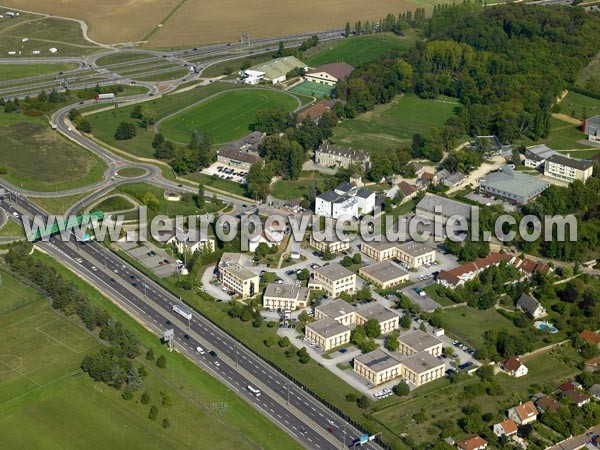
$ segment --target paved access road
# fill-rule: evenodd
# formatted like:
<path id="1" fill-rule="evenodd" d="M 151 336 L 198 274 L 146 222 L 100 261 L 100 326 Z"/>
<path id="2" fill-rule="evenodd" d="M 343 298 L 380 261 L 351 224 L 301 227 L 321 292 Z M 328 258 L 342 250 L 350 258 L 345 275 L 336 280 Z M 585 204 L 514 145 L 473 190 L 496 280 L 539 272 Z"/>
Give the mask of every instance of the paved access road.
<path id="1" fill-rule="evenodd" d="M 95 241 L 79 245 L 74 242 L 64 242 L 55 237 L 49 242 L 39 242 L 37 246 L 93 284 L 130 313 L 148 325 L 159 334 L 168 329 L 175 330 L 175 342 L 180 351 L 225 384 L 286 431 L 308 449 L 331 449 L 349 447 L 362 434 L 281 374 L 203 317 L 196 313 L 189 325 L 185 319 L 173 313 L 172 306 L 180 300 Z M 27 199 L 18 196 L 12 206 L 23 215 L 45 214 Z M 259 397 L 252 396 L 247 388 L 249 384 L 263 391 Z M 362 447 L 369 449 L 381 449 L 373 441 Z M 198 345 L 204 348 L 206 354 L 200 355 L 195 350 Z M 217 352 L 217 356 L 209 355 L 210 350 Z"/>

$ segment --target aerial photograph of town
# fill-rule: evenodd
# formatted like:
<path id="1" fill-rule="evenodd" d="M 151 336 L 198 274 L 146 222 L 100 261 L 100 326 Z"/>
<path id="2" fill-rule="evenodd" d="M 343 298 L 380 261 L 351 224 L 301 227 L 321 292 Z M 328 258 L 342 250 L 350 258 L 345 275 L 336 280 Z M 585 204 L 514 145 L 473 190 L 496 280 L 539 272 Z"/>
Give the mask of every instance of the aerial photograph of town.
<path id="1" fill-rule="evenodd" d="M 600 450 L 600 0 L 323 0 L 242 2 L 237 0 L 0 0 L 0 450 L 493 450 Z"/>

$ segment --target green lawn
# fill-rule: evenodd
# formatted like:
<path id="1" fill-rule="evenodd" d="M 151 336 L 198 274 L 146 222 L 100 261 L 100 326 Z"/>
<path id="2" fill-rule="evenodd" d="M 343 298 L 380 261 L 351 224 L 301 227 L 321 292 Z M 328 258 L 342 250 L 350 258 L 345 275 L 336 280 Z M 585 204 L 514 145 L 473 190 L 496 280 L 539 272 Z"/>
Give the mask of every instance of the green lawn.
<path id="1" fill-rule="evenodd" d="M 586 135 L 581 131 L 581 127 L 555 118 L 550 118 L 550 124 L 551 128 L 549 137 L 545 139 L 541 139 L 537 141 L 533 141 L 527 138 L 524 138 L 519 141 L 522 145 L 528 146 L 543 143 L 555 150 L 588 149 L 590 148 L 587 146 L 577 142 L 583 139 L 586 139 Z"/>
<path id="2" fill-rule="evenodd" d="M 271 193 L 274 197 L 287 200 L 291 199 L 302 198 L 308 191 L 311 185 L 318 182 L 322 177 L 319 172 L 313 171 L 311 172 L 302 172 L 298 180 L 293 181 L 287 180 L 285 181 L 281 180 L 275 183 L 272 187 Z"/>
<path id="3" fill-rule="evenodd" d="M 500 314 L 494 309 L 480 310 L 466 306 L 442 310 L 439 314 L 442 320 L 443 327 L 451 334 L 462 340 L 473 347 L 478 348 L 483 345 L 483 332 L 490 329 L 499 330 L 504 329 L 512 332 L 517 329 L 512 322 Z"/>
<path id="4" fill-rule="evenodd" d="M 0 228 L 0 237 L 14 237 L 16 238 L 25 237 L 25 233 L 22 225 L 12 220 L 8 220 L 5 225 Z"/>
<path id="5" fill-rule="evenodd" d="M 312 67 L 315 67 L 329 63 L 340 62 L 345 62 L 355 67 L 365 63 L 378 59 L 381 55 L 387 51 L 398 49 L 408 49 L 413 46 L 417 38 L 417 34 L 414 30 L 410 30 L 403 36 L 399 36 L 389 33 L 354 37 L 336 42 L 332 44 L 328 42 L 321 44 L 315 52 L 306 59 L 307 64 Z"/>
<path id="6" fill-rule="evenodd" d="M 139 177 L 145 175 L 148 171 L 145 169 L 137 167 L 124 167 L 126 168 L 118 169 L 117 174 L 121 177 L 128 178 L 132 178 Z"/>
<path id="7" fill-rule="evenodd" d="M 55 63 L 51 64 L 6 64 L 2 66 L 2 70 L 0 72 L 0 81 L 10 80 L 48 74 L 56 74 L 61 71 L 71 70 L 77 67 L 77 65 L 73 63 Z"/>
<path id="8" fill-rule="evenodd" d="M 192 131 L 197 130 L 203 133 L 209 133 L 216 143 L 224 143 L 238 139 L 249 133 L 258 111 L 278 107 L 288 111 L 295 109 L 298 105 L 295 97 L 280 91 L 260 89 L 244 89 L 233 91 L 225 92 L 206 101 L 171 118 L 162 123 L 159 128 L 166 138 L 179 142 L 188 142 Z"/>
<path id="9" fill-rule="evenodd" d="M 64 214 L 70 207 L 78 201 L 90 194 L 89 191 L 88 193 L 78 194 L 68 196 L 47 198 L 41 197 L 30 197 L 28 198 L 48 212 L 48 213 L 56 215 Z"/>
<path id="10" fill-rule="evenodd" d="M 500 373 L 495 378 L 502 387 L 504 392 L 496 396 L 483 395 L 470 400 L 465 399 L 464 387 L 481 382 L 478 377 L 466 377 L 457 384 L 452 384 L 446 379 L 438 380 L 417 389 L 407 397 L 400 399 L 393 397 L 380 403 L 382 409 L 374 414 L 375 419 L 389 430 L 399 436 L 405 432 L 418 443 L 431 442 L 442 431 L 435 423 L 446 418 L 454 422 L 463 415 L 460 408 L 468 402 L 472 402 L 480 406 L 482 413 L 490 412 L 494 414 L 493 422 L 505 419 L 505 410 L 521 402 L 527 401 L 532 393 L 531 386 L 550 383 L 556 388 L 565 380 L 578 372 L 576 368 L 566 364 L 549 354 L 542 354 L 525 362 L 530 372 L 527 376 L 516 379 Z M 422 411 L 427 419 L 423 422 L 415 423 L 412 419 L 413 415 Z M 533 390 L 539 392 L 539 387 Z"/>
<path id="11" fill-rule="evenodd" d="M 135 138 L 125 141 L 117 141 L 113 138 L 120 121 L 134 122 L 130 115 L 134 105 L 120 107 L 113 110 L 100 112 L 87 116 L 93 126 L 93 134 L 95 138 L 132 155 L 147 158 L 153 158 L 154 149 L 151 144 L 153 137 L 152 131 L 147 132 L 140 127 Z M 223 83 L 213 83 L 205 87 L 198 87 L 187 92 L 168 95 L 156 98 L 146 104 L 156 111 L 159 119 L 206 98 L 216 93 L 236 88 L 236 86 Z M 189 134 L 184 141 L 189 142 Z"/>
<path id="12" fill-rule="evenodd" d="M 566 114 L 572 117 L 582 120 L 584 109 L 588 117 L 600 114 L 600 100 L 574 92 L 569 92 L 567 96 L 560 102 L 561 113 Z"/>
<path id="13" fill-rule="evenodd" d="M 583 159 L 589 159 L 596 155 L 600 152 L 600 148 L 596 148 L 594 149 L 577 149 L 558 151 L 561 153 L 570 155 L 572 157 Z"/>
<path id="14" fill-rule="evenodd" d="M 401 145 L 408 146 L 414 134 L 418 133 L 426 136 L 430 134 L 432 128 L 441 126 L 447 119 L 455 114 L 455 109 L 458 105 L 454 99 L 424 100 L 415 95 L 409 94 L 397 98 L 389 104 L 376 106 L 374 110 L 363 114 L 354 119 L 346 120 L 335 128 L 332 140 L 337 144 L 354 148 L 366 150 L 373 153 L 383 152 Z"/>
<path id="15" fill-rule="evenodd" d="M 0 112 L 0 164 L 7 167 L 9 173 L 1 176 L 13 184 L 30 190 L 41 191 L 58 191 L 82 186 L 101 181 L 106 167 L 105 163 L 90 152 L 75 144 L 58 133 L 50 129 L 44 117 L 31 117 L 21 114 Z"/>
<path id="16" fill-rule="evenodd" d="M 225 180 L 215 176 L 210 176 L 205 174 L 197 173 L 185 175 L 182 178 L 198 183 L 202 183 L 204 186 L 208 186 L 225 191 L 229 192 L 229 193 L 241 196 L 247 196 L 247 190 L 246 186 L 229 180 Z"/>
<path id="17" fill-rule="evenodd" d="M 101 66 L 105 66 L 113 64 L 123 63 L 128 62 L 140 62 L 143 60 L 152 60 L 157 59 L 153 56 L 145 53 L 127 52 L 120 52 L 100 57 L 96 61 L 96 65 Z"/>
<path id="18" fill-rule="evenodd" d="M 172 70 L 145 76 L 133 76 L 134 79 L 140 81 L 156 81 L 156 82 L 173 80 L 181 78 L 185 76 L 189 73 L 188 69 L 184 68 L 177 68 Z M 142 75 L 145 71 L 139 74 Z"/>
<path id="19" fill-rule="evenodd" d="M 127 402 L 121 399 L 114 390 L 100 383 L 94 383 L 85 375 L 76 378 L 68 377 L 65 382 L 70 383 L 76 380 L 80 387 L 64 393 L 55 385 L 50 392 L 55 392 L 56 402 L 37 402 L 15 418 L 7 417 L 11 424 L 18 424 L 13 432 L 26 441 L 21 445 L 7 448 L 16 449 L 26 448 L 77 449 L 89 447 L 90 436 L 102 436 L 106 441 L 106 447 L 116 450 L 181 448 L 186 449 L 254 449 L 277 450 L 282 448 L 300 450 L 301 446 L 229 389 L 177 352 L 169 353 L 165 345 L 161 344 L 157 336 L 149 332 L 134 319 L 112 303 L 96 290 L 46 255 L 35 253 L 45 263 L 51 265 L 80 288 L 91 302 L 106 309 L 138 337 L 144 346 L 152 348 L 167 358 L 167 370 L 161 370 L 144 359 L 138 359 L 138 364 L 145 364 L 150 376 L 144 381 L 152 402 L 159 407 L 159 418 L 155 423 L 147 419 L 149 405 L 140 405 L 138 393 L 135 399 Z M 161 407 L 159 390 L 169 390 L 173 400 L 173 406 L 166 408 Z M 227 402 L 227 409 L 220 417 L 210 409 L 210 405 L 216 402 Z M 28 441 L 37 439 L 57 439 L 60 445 L 27 445 Z M 162 418 L 167 416 L 170 420 L 172 427 L 165 431 L 161 426 Z M 63 441 L 67 432 L 69 436 L 69 447 Z M 0 418 L 0 429 L 8 429 L 5 425 Z M 27 430 L 37 430 L 30 435 L 25 436 Z M 67 424 L 77 424 L 73 428 Z M 202 440 L 199 444 L 199 432 Z"/>
<path id="20" fill-rule="evenodd" d="M 199 210 L 193 200 L 191 195 L 185 195 L 181 201 L 169 201 L 164 198 L 164 189 L 159 188 L 145 183 L 130 183 L 117 187 L 112 193 L 124 193 L 139 201 L 141 204 L 143 198 L 146 193 L 152 193 L 158 199 L 159 205 L 159 209 L 158 213 L 166 214 L 172 217 L 176 215 L 186 215 L 197 214 Z"/>
<path id="21" fill-rule="evenodd" d="M 93 210 L 98 210 L 106 212 L 116 212 L 121 211 L 128 210 L 135 207 L 135 205 L 125 198 L 121 196 L 110 196 L 98 204 L 94 206 Z"/>

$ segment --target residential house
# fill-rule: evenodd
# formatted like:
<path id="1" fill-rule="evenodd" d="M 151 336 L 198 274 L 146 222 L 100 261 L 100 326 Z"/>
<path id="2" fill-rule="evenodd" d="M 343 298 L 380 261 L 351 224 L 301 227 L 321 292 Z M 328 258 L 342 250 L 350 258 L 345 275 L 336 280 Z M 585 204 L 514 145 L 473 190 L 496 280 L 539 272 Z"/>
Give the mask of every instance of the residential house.
<path id="1" fill-rule="evenodd" d="M 544 396 L 537 400 L 535 404 L 537 408 L 540 413 L 553 412 L 557 411 L 562 405 L 557 400 L 550 396 Z"/>
<path id="2" fill-rule="evenodd" d="M 509 418 L 501 422 L 497 423 L 493 425 L 493 431 L 496 436 L 500 437 L 505 436 L 509 438 L 517 434 L 518 428 L 516 423 L 513 419 Z"/>
<path id="3" fill-rule="evenodd" d="M 306 73 L 305 78 L 306 81 L 333 86 L 335 86 L 338 82 L 346 79 L 355 68 L 344 62 L 339 62 L 337 63 L 332 63 L 323 65 L 311 70 Z"/>
<path id="4" fill-rule="evenodd" d="M 457 448 L 463 450 L 482 450 L 486 449 L 488 445 L 487 441 L 479 436 L 475 436 L 456 443 Z"/>
<path id="5" fill-rule="evenodd" d="M 597 400 L 600 400 L 600 384 L 593 384 L 588 390 L 591 396 Z"/>
<path id="6" fill-rule="evenodd" d="M 437 174 L 438 183 L 444 184 L 446 187 L 453 188 L 462 185 L 465 181 L 467 176 L 462 173 L 458 172 L 450 172 L 445 169 L 441 169 Z"/>
<path id="7" fill-rule="evenodd" d="M 530 295 L 523 293 L 518 300 L 516 305 L 521 311 L 525 313 L 529 316 L 535 319 L 541 318 L 547 315 L 546 309 L 534 298 Z"/>
<path id="8" fill-rule="evenodd" d="M 571 381 L 572 382 L 567 382 L 561 385 L 559 388 L 561 392 L 565 392 L 573 390 L 581 389 L 582 388 L 581 384 L 577 382 Z"/>
<path id="9" fill-rule="evenodd" d="M 333 100 L 323 100 L 305 109 L 298 113 L 298 122 L 302 122 L 309 117 L 315 122 L 318 123 L 321 117 L 326 113 L 331 111 L 331 109 L 336 102 Z"/>
<path id="10" fill-rule="evenodd" d="M 582 407 L 583 406 L 591 401 L 591 396 L 585 393 L 578 390 L 568 390 L 561 395 L 572 400 L 574 404 L 578 407 Z"/>
<path id="11" fill-rule="evenodd" d="M 395 185 L 387 191 L 386 196 L 389 198 L 394 199 L 398 196 L 400 196 L 400 204 L 404 203 L 412 199 L 416 196 L 418 192 L 418 188 L 414 185 L 410 184 L 403 180 L 399 183 Z"/>
<path id="12" fill-rule="evenodd" d="M 537 416 L 538 412 L 535 406 L 531 400 L 527 402 L 519 405 L 509 409 L 507 412 L 508 417 L 512 419 L 519 425 L 525 425 L 533 422 L 537 420 Z"/>
<path id="13" fill-rule="evenodd" d="M 600 335 L 597 333 L 587 329 L 580 332 L 580 337 L 584 340 L 590 344 L 595 346 L 600 347 Z"/>
<path id="14" fill-rule="evenodd" d="M 516 378 L 521 377 L 527 375 L 528 371 L 527 367 L 517 358 L 511 356 L 502 362 L 502 368 L 511 376 Z"/>

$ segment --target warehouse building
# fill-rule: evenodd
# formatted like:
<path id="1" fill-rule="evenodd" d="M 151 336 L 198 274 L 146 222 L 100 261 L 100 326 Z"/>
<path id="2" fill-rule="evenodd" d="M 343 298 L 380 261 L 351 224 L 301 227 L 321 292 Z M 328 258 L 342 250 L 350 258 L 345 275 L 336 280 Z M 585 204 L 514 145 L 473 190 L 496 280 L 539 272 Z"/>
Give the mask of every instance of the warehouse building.
<path id="1" fill-rule="evenodd" d="M 442 225 L 446 223 L 450 217 L 455 216 L 463 217 L 467 220 L 471 220 L 471 206 L 461 202 L 432 194 L 426 194 L 416 207 L 416 215 L 430 219 L 432 222 L 436 216 L 440 217 L 442 221 Z"/>
<path id="2" fill-rule="evenodd" d="M 480 190 L 485 193 L 501 198 L 511 203 L 523 205 L 527 203 L 538 196 L 549 187 L 549 183 L 537 177 L 521 173 L 506 166 L 500 171 L 488 174 L 480 180 Z M 547 159 L 545 165 L 549 162 Z"/>

